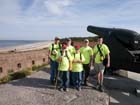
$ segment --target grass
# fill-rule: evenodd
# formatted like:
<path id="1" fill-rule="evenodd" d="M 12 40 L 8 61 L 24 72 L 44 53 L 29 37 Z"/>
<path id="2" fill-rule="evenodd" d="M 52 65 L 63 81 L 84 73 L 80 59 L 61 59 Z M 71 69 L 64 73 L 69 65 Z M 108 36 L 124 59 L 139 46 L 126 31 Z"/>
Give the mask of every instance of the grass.
<path id="1" fill-rule="evenodd" d="M 32 66 L 32 71 L 38 71 L 46 66 L 46 64 L 42 64 L 44 65 L 40 65 L 36 66 L 37 65 Z"/>
<path id="2" fill-rule="evenodd" d="M 47 67 L 47 65 L 45 64 L 37 66 L 35 65 L 31 67 L 33 68 L 28 68 L 17 72 L 13 72 L 13 69 L 12 72 L 9 70 L 11 72 L 8 72 L 8 75 L 0 79 L 0 84 L 9 82 L 10 81 L 23 78 L 27 76 L 33 74 L 31 73 L 36 72 L 40 70 L 45 67 Z"/>

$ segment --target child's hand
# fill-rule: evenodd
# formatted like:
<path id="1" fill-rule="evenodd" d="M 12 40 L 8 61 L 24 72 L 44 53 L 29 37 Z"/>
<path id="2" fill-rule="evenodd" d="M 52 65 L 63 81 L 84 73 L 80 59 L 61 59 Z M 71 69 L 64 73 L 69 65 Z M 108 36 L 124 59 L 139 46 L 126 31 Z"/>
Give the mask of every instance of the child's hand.
<path id="1" fill-rule="evenodd" d="M 73 63 L 77 63 L 77 59 L 76 61 L 74 58 Z"/>
<path id="2" fill-rule="evenodd" d="M 62 61 L 62 57 L 59 57 L 58 60 L 58 62 L 61 62 Z"/>
<path id="3" fill-rule="evenodd" d="M 82 61 L 80 60 L 78 60 L 77 63 L 82 63 Z"/>

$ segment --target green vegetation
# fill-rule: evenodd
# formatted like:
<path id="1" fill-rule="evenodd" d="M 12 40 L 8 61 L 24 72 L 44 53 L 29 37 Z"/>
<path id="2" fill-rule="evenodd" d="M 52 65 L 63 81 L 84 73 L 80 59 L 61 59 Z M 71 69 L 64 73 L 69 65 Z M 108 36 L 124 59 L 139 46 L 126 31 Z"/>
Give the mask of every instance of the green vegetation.
<path id="1" fill-rule="evenodd" d="M 36 66 L 37 65 L 32 66 L 32 71 L 38 71 L 46 66 L 46 64 L 42 64 L 44 65 L 40 65 Z"/>
<path id="2" fill-rule="evenodd" d="M 85 39 L 90 39 L 88 40 L 92 42 L 93 41 L 97 41 L 97 37 L 99 36 L 94 36 L 96 37 L 70 37 L 72 40 L 73 41 L 81 42 L 82 41 Z M 60 40 L 62 41 L 62 42 L 66 40 L 68 38 L 64 38 Z"/>
<path id="3" fill-rule="evenodd" d="M 34 65 L 32 68 L 28 68 L 17 72 L 13 72 L 13 70 L 10 70 L 8 71 L 8 75 L 0 79 L 0 84 L 9 82 L 10 81 L 23 78 L 27 76 L 33 74 L 31 73 L 36 72 L 40 70 L 45 67 L 48 67 L 48 65 L 44 64 L 43 65 L 39 65 L 39 66 Z"/>

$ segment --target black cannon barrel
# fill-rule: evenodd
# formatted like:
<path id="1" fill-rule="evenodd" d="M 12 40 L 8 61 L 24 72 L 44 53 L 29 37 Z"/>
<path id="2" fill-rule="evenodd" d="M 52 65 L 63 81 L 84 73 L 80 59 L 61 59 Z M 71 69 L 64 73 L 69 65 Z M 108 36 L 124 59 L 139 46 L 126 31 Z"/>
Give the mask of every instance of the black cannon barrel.
<path id="1" fill-rule="evenodd" d="M 110 32 L 112 32 L 112 29 L 111 28 L 107 28 L 94 26 L 88 26 L 87 29 L 89 32 L 96 34 L 102 37 L 107 37 L 108 34 L 109 36 Z M 106 36 L 105 36 L 105 35 L 106 35 Z"/>
<path id="2" fill-rule="evenodd" d="M 88 31 L 104 38 L 105 39 L 107 39 L 109 37 L 111 37 L 109 36 L 116 38 L 122 45 L 131 50 L 136 50 L 140 49 L 140 34 L 134 31 L 126 29 L 114 28 L 108 28 L 93 26 L 88 26 L 87 29 Z M 105 43 L 107 43 L 106 40 L 105 41 Z M 114 35 L 112 36 L 110 35 Z"/>

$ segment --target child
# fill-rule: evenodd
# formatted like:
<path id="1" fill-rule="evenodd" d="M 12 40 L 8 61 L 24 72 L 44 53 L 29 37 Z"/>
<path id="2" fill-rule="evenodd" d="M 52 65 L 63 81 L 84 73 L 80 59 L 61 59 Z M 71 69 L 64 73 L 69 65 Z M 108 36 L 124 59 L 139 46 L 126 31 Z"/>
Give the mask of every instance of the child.
<path id="1" fill-rule="evenodd" d="M 62 50 L 59 57 L 58 56 L 59 67 L 58 67 L 61 84 L 60 82 L 60 91 L 68 91 L 69 79 L 69 64 L 70 56 L 66 49 L 67 47 L 67 45 L 65 44 L 62 45 Z"/>
<path id="2" fill-rule="evenodd" d="M 74 53 L 72 57 L 73 57 L 72 64 L 72 79 L 74 87 L 79 91 L 81 91 L 81 87 L 82 77 L 83 65 L 82 64 L 85 60 L 84 56 L 81 54 L 79 48 L 80 50 L 80 46 L 77 45 L 76 47 L 75 45 L 76 53 Z"/>

